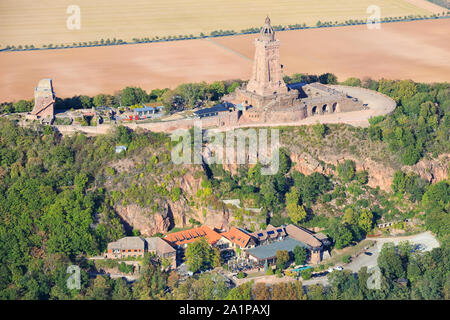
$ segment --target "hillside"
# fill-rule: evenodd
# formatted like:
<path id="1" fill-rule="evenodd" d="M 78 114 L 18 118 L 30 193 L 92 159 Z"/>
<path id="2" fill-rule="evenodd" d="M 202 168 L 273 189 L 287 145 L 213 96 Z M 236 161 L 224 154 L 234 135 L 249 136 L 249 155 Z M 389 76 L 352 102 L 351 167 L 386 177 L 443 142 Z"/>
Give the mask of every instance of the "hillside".
<path id="1" fill-rule="evenodd" d="M 269 223 L 278 226 L 285 223 L 294 223 L 324 232 L 332 239 L 334 248 L 339 249 L 353 245 L 369 235 L 390 232 L 377 226 L 381 222 L 395 222 L 392 232 L 403 233 L 429 230 L 436 234 L 443 248 L 449 248 L 449 123 L 450 89 L 448 84 L 422 84 L 409 81 L 386 81 L 363 83 L 358 79 L 349 79 L 345 85 L 363 85 L 387 94 L 397 101 L 398 106 L 392 115 L 373 118 L 368 128 L 357 128 L 346 125 L 320 125 L 280 128 L 280 169 L 275 175 L 262 175 L 261 165 L 173 165 L 171 152 L 176 144 L 166 134 L 131 130 L 120 126 L 107 134 L 89 138 L 79 133 L 71 137 L 58 134 L 51 126 L 20 127 L 12 120 L 0 118 L 0 299 L 82 299 L 96 296 L 95 287 L 111 288 L 101 276 L 90 282 L 88 272 L 96 272 L 95 266 L 85 258 L 103 253 L 108 243 L 127 235 L 156 235 L 201 224 L 227 229 L 231 226 L 240 226 L 252 231 L 263 228 Z M 162 283 L 153 298 L 161 298 L 168 275 L 158 273 L 156 266 L 151 265 L 134 288 L 134 298 L 141 298 L 139 291 L 146 297 L 147 271 Z M 65 286 L 67 264 L 78 264 L 84 269 L 83 290 L 71 293 Z M 114 152 L 117 145 L 127 146 L 127 151 L 120 153 Z M 224 204 L 223 200 L 240 200 L 240 205 Z M 444 293 L 439 292 L 434 295 L 422 293 L 416 295 L 439 297 Z"/>

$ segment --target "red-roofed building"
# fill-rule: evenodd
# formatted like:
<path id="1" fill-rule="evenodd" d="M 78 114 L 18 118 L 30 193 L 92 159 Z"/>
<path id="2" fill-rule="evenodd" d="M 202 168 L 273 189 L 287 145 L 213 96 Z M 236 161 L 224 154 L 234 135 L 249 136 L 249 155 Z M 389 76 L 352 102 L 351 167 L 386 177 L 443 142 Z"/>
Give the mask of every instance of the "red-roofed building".
<path id="1" fill-rule="evenodd" d="M 254 238 L 249 234 L 235 227 L 232 227 L 229 231 L 221 233 L 222 237 L 223 236 L 231 242 L 231 246 L 234 248 L 238 247 L 242 249 L 247 248 L 251 248 L 255 246 L 256 242 Z"/>
<path id="2" fill-rule="evenodd" d="M 202 226 L 196 228 L 185 230 L 167 234 L 164 240 L 168 241 L 172 246 L 186 247 L 188 243 L 191 243 L 197 240 L 205 237 L 209 244 L 213 246 L 222 238 L 222 235 L 207 226 Z"/>

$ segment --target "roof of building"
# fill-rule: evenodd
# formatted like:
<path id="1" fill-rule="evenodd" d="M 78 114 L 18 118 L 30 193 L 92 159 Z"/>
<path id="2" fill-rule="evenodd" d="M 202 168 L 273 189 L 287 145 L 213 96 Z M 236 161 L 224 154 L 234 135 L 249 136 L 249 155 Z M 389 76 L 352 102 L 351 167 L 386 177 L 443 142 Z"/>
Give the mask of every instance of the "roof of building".
<path id="1" fill-rule="evenodd" d="M 223 102 L 225 103 L 219 104 L 209 108 L 205 108 L 195 111 L 194 114 L 199 115 L 207 114 L 212 113 L 229 111 L 229 108 L 233 106 L 234 105 L 228 102 Z"/>
<path id="2" fill-rule="evenodd" d="M 324 240 L 328 240 L 328 239 L 327 235 L 326 235 L 322 233 L 315 233 L 314 235 L 318 240 L 322 241 Z"/>
<path id="3" fill-rule="evenodd" d="M 323 84 L 319 82 L 312 82 L 314 83 L 310 83 L 307 85 L 316 89 L 324 91 L 327 91 L 334 90 L 330 88 Z"/>
<path id="4" fill-rule="evenodd" d="M 162 239 L 158 237 L 153 237 L 151 238 L 146 238 L 147 245 L 148 251 L 155 251 L 160 254 L 163 254 L 172 253 L 176 251 L 170 244 L 163 239 Z"/>
<path id="5" fill-rule="evenodd" d="M 235 227 L 232 227 L 229 231 L 221 233 L 222 237 L 223 236 L 232 242 L 240 246 L 241 247 L 246 247 L 252 237 L 250 235 Z"/>
<path id="6" fill-rule="evenodd" d="M 102 111 L 111 110 L 113 109 L 109 106 L 102 105 L 102 106 L 95 107 L 95 110 Z"/>
<path id="7" fill-rule="evenodd" d="M 292 224 L 290 224 L 286 226 L 286 232 L 287 232 L 289 236 L 310 246 L 311 247 L 318 247 L 322 246 L 322 242 L 316 238 L 314 234 L 310 231 L 304 228 L 296 226 Z"/>
<path id="8" fill-rule="evenodd" d="M 308 83 L 305 82 L 298 82 L 294 83 L 286 84 L 286 85 L 289 89 L 293 89 L 296 90 L 300 89 Z"/>
<path id="9" fill-rule="evenodd" d="M 132 110 L 135 112 L 140 112 L 151 111 L 155 111 L 155 108 L 150 106 L 149 107 L 135 108 Z"/>
<path id="10" fill-rule="evenodd" d="M 180 245 L 193 242 L 201 238 L 206 238 L 209 244 L 213 245 L 215 243 L 223 236 L 216 232 L 212 229 L 207 226 L 202 226 L 195 228 L 176 232 L 167 234 L 164 239 L 173 245 Z"/>
<path id="11" fill-rule="evenodd" d="M 263 230 L 252 233 L 252 236 L 256 238 L 260 241 L 264 241 L 268 239 L 275 239 L 281 237 L 286 236 L 286 232 L 284 228 L 282 227 L 275 227 L 269 224 L 266 229 L 267 230 Z"/>
<path id="12" fill-rule="evenodd" d="M 108 249 L 139 249 L 144 250 L 145 248 L 145 242 L 142 238 L 138 237 L 124 237 L 114 242 L 108 243 Z"/>
<path id="13" fill-rule="evenodd" d="M 310 247 L 303 243 L 292 238 L 288 236 L 284 240 L 273 242 L 272 243 L 259 246 L 246 250 L 247 254 L 251 255 L 255 257 L 259 260 L 263 260 L 271 258 L 276 257 L 276 252 L 280 250 L 285 250 L 289 252 L 293 252 L 294 248 L 298 246 L 310 249 Z"/>
<path id="14" fill-rule="evenodd" d="M 161 106 L 161 102 L 148 102 L 146 103 L 142 103 L 142 106 L 145 107 L 163 108 L 165 107 L 162 104 Z"/>

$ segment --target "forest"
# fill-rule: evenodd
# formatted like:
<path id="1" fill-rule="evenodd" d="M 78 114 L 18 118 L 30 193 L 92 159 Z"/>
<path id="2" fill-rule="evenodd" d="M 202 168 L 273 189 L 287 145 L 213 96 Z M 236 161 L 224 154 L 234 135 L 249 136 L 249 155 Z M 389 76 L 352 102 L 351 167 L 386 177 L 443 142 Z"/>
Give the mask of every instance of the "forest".
<path id="1" fill-rule="evenodd" d="M 333 247 L 342 248 L 353 245 L 371 233 L 382 218 L 416 218 L 423 222 L 422 229 L 432 231 L 441 243 L 441 247 L 425 253 L 412 253 L 408 243 L 398 247 L 386 246 L 377 260 L 382 273 L 381 290 L 367 289 L 368 270 L 361 269 L 357 274 L 334 272 L 329 276 L 329 286 L 312 285 L 306 290 L 299 281 L 267 287 L 249 282 L 236 288 L 229 288 L 223 279 L 209 272 L 181 281 L 176 273 L 161 271 L 160 263 L 150 256 L 145 257 L 139 280 L 131 284 L 122 279 L 111 279 L 106 276 L 90 276 L 96 271 L 94 263 L 87 258 L 103 253 L 108 242 L 133 234 L 124 227 L 115 210 L 115 205 L 125 201 L 149 205 L 145 193 L 140 192 L 139 177 L 129 174 L 136 183 L 125 189 L 106 187 L 105 182 L 108 175 L 125 180 L 125 174 L 118 174 L 108 166 L 112 162 L 139 156 L 145 150 L 150 156 L 148 162 L 149 170 L 168 179 L 177 179 L 170 169 L 168 157 L 172 145 L 169 137 L 165 134 L 130 130 L 122 126 L 107 135 L 88 137 L 82 134 L 62 136 L 50 126 L 39 126 L 35 129 L 21 127 L 14 121 L 0 118 L 0 299 L 275 299 L 450 299 L 449 228 L 450 190 L 449 179 L 431 184 L 416 174 L 397 170 L 389 194 L 367 186 L 367 172 L 356 170 L 354 162 L 346 161 L 333 168 L 334 174 L 313 173 L 306 175 L 294 170 L 289 147 L 281 149 L 280 172 L 272 176 L 261 175 L 261 165 L 238 167 L 236 174 L 216 165 L 204 165 L 196 179 L 202 180 L 200 192 L 190 198 L 194 204 L 219 203 L 221 199 L 234 197 L 251 207 L 263 207 L 261 213 L 253 218 L 252 228 L 262 228 L 269 223 L 277 226 L 286 223 L 322 227 L 333 240 Z M 450 85 L 446 83 L 424 84 L 408 81 L 372 80 L 351 78 L 342 83 L 377 90 L 395 99 L 398 106 L 392 115 L 371 119 L 369 128 L 345 129 L 358 137 L 358 144 L 373 142 L 384 147 L 397 157 L 400 165 L 412 165 L 423 159 L 432 159 L 449 152 Z M 228 85 L 207 85 L 208 91 L 192 85 L 170 91 L 170 98 L 160 91 L 148 94 L 141 89 L 128 89 L 121 93 L 121 100 L 131 98 L 125 102 L 162 101 L 175 109 L 217 100 L 234 86 L 233 82 Z M 282 127 L 283 132 L 292 135 L 308 130 L 320 142 L 348 126 L 314 125 L 294 131 Z M 147 184 L 149 192 L 171 203 L 183 196 L 184 189 Z M 68 265 L 79 265 L 82 270 L 82 289 L 67 289 L 66 282 L 69 276 L 66 272 Z M 325 83 L 338 83 L 333 75 L 322 76 L 294 75 L 284 80 L 291 82 L 321 80 Z M 19 112 L 31 108 L 29 103 L 3 104 L 1 108 L 11 107 Z M 86 98 L 88 105 L 103 104 L 114 96 Z M 234 218 L 245 225 L 247 218 L 243 212 L 235 211 Z M 114 147 L 119 144 L 128 146 L 127 153 L 116 154 Z M 183 102 L 178 104 L 177 99 L 178 93 Z"/>

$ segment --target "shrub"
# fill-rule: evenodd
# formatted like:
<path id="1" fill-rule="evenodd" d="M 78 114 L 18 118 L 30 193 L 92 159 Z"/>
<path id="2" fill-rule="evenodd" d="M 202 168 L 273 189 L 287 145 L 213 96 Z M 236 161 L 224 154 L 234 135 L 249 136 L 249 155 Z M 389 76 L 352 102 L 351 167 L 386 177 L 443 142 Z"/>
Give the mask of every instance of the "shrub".
<path id="1" fill-rule="evenodd" d="M 237 277 L 238 279 L 242 279 L 246 277 L 247 275 L 242 271 L 238 273 Z"/>
<path id="2" fill-rule="evenodd" d="M 105 169 L 105 173 L 109 176 L 113 176 L 115 173 L 115 169 L 110 167 L 106 167 Z"/>
<path id="3" fill-rule="evenodd" d="M 330 202 L 332 199 L 332 195 L 328 193 L 326 194 L 324 194 L 322 198 L 322 201 L 325 203 Z"/>
<path id="4" fill-rule="evenodd" d="M 309 269 L 306 269 L 301 272 L 301 276 L 303 280 L 307 280 L 311 279 L 312 275 L 312 269 L 308 268 Z"/>
<path id="5" fill-rule="evenodd" d="M 342 262 L 345 263 L 349 263 L 351 259 L 350 255 L 344 255 L 342 258 Z"/>
<path id="6" fill-rule="evenodd" d="M 121 262 L 118 267 L 118 268 L 120 272 L 130 274 L 128 273 L 133 273 L 134 270 L 134 266 L 132 265 L 128 265 L 123 262 Z"/>
<path id="7" fill-rule="evenodd" d="M 338 175 L 342 180 L 345 184 L 346 183 L 350 181 L 354 178 L 355 172 L 355 165 L 354 161 L 350 160 L 346 160 L 342 163 L 339 163 L 337 167 Z"/>

